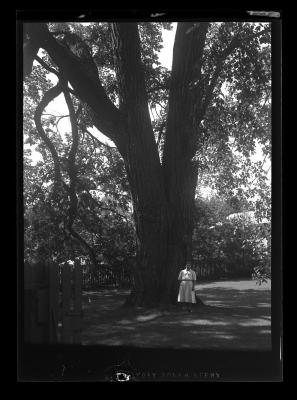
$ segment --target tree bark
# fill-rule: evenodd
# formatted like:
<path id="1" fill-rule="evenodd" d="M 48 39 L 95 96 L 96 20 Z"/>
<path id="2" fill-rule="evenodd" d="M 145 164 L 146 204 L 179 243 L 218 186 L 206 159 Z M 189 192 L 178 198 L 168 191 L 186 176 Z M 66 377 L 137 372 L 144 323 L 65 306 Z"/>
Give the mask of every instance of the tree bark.
<path id="1" fill-rule="evenodd" d="M 175 302 L 177 297 L 177 272 L 191 256 L 194 197 L 197 178 L 197 167 L 192 158 L 196 151 L 195 144 L 199 122 L 194 115 L 197 105 L 197 90 L 191 86 L 192 81 L 200 78 L 201 58 L 208 24 L 182 24 L 177 32 L 169 104 L 165 150 L 162 166 L 160 162 L 151 124 L 140 56 L 140 45 L 137 24 L 129 23 L 111 24 L 115 61 L 120 89 L 120 108 L 126 121 L 127 140 L 124 159 L 132 193 L 137 234 L 137 264 L 135 270 L 135 290 L 131 302 L 142 304 Z"/>
<path id="2" fill-rule="evenodd" d="M 168 207 L 164 189 L 162 169 L 150 119 L 147 98 L 144 81 L 144 75 L 140 58 L 140 42 L 136 23 L 116 23 L 111 26 L 120 92 L 121 102 L 120 108 L 126 122 L 126 139 L 123 155 L 132 196 L 137 239 L 137 255 L 134 273 L 135 285 L 130 302 L 138 304 L 151 304 L 165 301 L 166 295 L 166 273 L 165 269 L 167 252 L 166 246 L 168 227 Z"/>
<path id="3" fill-rule="evenodd" d="M 163 163 L 164 185 L 170 213 L 168 244 L 168 271 L 171 301 L 177 294 L 177 278 L 178 270 L 188 261 L 192 260 L 192 240 L 194 203 L 198 172 L 198 165 L 193 159 L 196 152 L 200 134 L 199 125 L 202 118 L 201 109 L 201 101 L 202 97 L 199 91 L 199 82 L 201 75 L 202 55 L 209 23 L 203 23 L 197 24 L 191 23 L 178 24 L 173 53 L 173 60 L 168 112 L 166 126 L 165 143 L 163 157 Z"/>

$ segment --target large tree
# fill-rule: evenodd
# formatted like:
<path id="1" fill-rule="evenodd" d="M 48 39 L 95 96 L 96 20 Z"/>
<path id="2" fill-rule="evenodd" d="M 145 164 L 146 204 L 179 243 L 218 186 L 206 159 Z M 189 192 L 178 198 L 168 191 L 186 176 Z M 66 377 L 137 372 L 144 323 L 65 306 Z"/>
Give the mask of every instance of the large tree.
<path id="1" fill-rule="evenodd" d="M 192 255 L 193 214 L 196 184 L 205 144 L 213 136 L 218 137 L 215 126 L 222 115 L 232 120 L 229 124 L 237 127 L 237 133 L 233 133 L 241 146 L 254 141 L 256 137 L 264 137 L 260 126 L 252 127 L 247 131 L 247 125 L 256 120 L 254 111 L 249 106 L 264 104 L 263 100 L 269 91 L 269 53 L 265 44 L 269 43 L 270 28 L 264 24 L 234 23 L 182 22 L 177 25 L 173 53 L 172 71 L 169 78 L 159 67 L 153 67 L 155 51 L 148 53 L 147 47 L 157 45 L 154 41 L 150 44 L 148 38 L 156 38 L 158 32 L 154 31 L 154 24 L 121 23 L 97 24 L 87 38 L 82 30 L 75 33 L 64 24 L 59 27 L 43 23 L 24 24 L 24 76 L 30 75 L 34 58 L 38 60 L 58 76 L 58 84 L 49 90 L 40 103 L 40 114 L 35 117 L 36 127 L 42 132 L 40 124 L 41 112 L 47 104 L 62 92 L 72 112 L 71 124 L 74 132 L 78 122 L 71 100 L 71 95 L 82 103 L 87 111 L 84 120 L 86 126 L 94 126 L 114 142 L 123 159 L 132 197 L 137 240 L 137 260 L 134 273 L 135 287 L 129 300 L 132 304 L 168 303 L 176 300 L 178 271 Z M 157 99 L 152 99 L 152 93 L 163 93 L 164 87 L 168 97 L 158 128 L 162 137 L 161 153 L 155 137 L 156 127 L 150 116 L 149 105 Z M 233 101 L 223 107 L 220 89 L 223 81 L 233 86 L 229 93 Z M 231 132 L 222 132 L 219 142 L 223 152 Z M 37 54 L 40 48 L 46 52 L 46 56 L 42 61 Z M 106 66 L 115 72 L 106 78 Z M 158 79 L 153 74 L 157 69 Z M 112 49 L 112 55 L 107 51 Z"/>

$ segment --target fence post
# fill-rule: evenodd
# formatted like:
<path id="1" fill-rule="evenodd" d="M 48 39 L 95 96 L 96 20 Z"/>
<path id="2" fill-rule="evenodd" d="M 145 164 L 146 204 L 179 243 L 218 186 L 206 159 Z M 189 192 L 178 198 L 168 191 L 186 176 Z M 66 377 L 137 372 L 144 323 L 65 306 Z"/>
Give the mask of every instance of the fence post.
<path id="1" fill-rule="evenodd" d="M 77 262 L 75 262 L 72 274 L 69 263 L 65 263 L 62 272 L 62 343 L 81 343 L 82 315 L 82 274 L 81 265 Z M 73 286 L 72 283 L 72 275 L 73 277 Z"/>
<path id="2" fill-rule="evenodd" d="M 27 311 L 26 309 L 26 341 L 33 343 L 48 343 L 48 290 L 47 271 L 45 265 L 41 262 L 25 266 L 25 271 L 28 275 L 25 279 L 26 296 L 25 297 Z"/>
<path id="3" fill-rule="evenodd" d="M 33 292 L 33 285 L 32 268 L 30 264 L 26 262 L 25 261 L 24 268 L 24 341 L 26 342 L 30 342 L 32 333 L 31 331 L 32 319 Z"/>
<path id="4" fill-rule="evenodd" d="M 62 273 L 62 341 L 63 343 L 67 343 L 71 334 L 69 327 L 67 315 L 68 314 L 70 310 L 71 292 L 71 273 L 70 266 L 67 262 L 63 264 Z"/>
<path id="5" fill-rule="evenodd" d="M 74 320 L 75 318 L 74 325 L 74 343 L 79 343 L 81 342 L 82 320 L 82 267 L 79 262 L 75 262 L 74 277 Z"/>
<path id="6" fill-rule="evenodd" d="M 49 316 L 48 311 L 49 307 L 48 290 L 48 271 L 47 266 L 44 262 L 42 263 L 40 262 L 36 264 L 35 263 L 33 271 L 34 282 L 33 284 L 35 288 L 35 299 L 36 303 L 35 316 L 36 318 L 34 322 L 34 342 L 41 343 L 48 343 L 49 335 L 48 329 L 49 325 Z"/>
<path id="7" fill-rule="evenodd" d="M 76 262 L 75 264 L 74 275 L 74 309 L 77 310 L 81 310 L 82 304 L 82 273 L 81 266 L 80 264 Z"/>
<path id="8" fill-rule="evenodd" d="M 49 343 L 57 343 L 59 339 L 58 332 L 58 321 L 59 299 L 59 282 L 58 265 L 52 262 L 48 264 L 49 289 Z"/>

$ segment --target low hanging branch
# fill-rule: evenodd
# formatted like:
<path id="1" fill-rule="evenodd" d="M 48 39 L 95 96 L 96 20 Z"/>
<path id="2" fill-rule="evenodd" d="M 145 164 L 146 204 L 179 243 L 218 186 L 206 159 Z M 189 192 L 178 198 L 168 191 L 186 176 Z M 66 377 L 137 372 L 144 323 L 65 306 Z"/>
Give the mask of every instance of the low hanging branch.
<path id="1" fill-rule="evenodd" d="M 44 130 L 42 125 L 41 118 L 43 111 L 52 100 L 59 96 L 62 91 L 62 87 L 61 86 L 59 81 L 58 84 L 47 91 L 41 101 L 38 105 L 36 109 L 34 117 L 35 125 L 39 135 L 45 143 L 49 150 L 51 154 L 54 164 L 54 192 L 59 188 L 61 183 L 65 186 L 62 178 L 59 157 L 54 145 L 50 139 L 46 134 Z"/>
<path id="2" fill-rule="evenodd" d="M 84 128 L 84 132 L 88 134 L 93 140 L 95 142 L 100 146 L 103 146 L 109 150 L 117 149 L 117 147 L 113 146 L 111 146 L 101 141 L 92 134 L 89 130 Z M 82 127 L 80 124 L 79 127 Z"/>
<path id="3" fill-rule="evenodd" d="M 35 56 L 35 60 L 37 60 L 40 64 L 42 66 L 47 70 L 52 73 L 56 75 L 59 79 L 60 75 L 60 72 L 55 69 L 51 67 L 41 58 L 37 55 Z"/>
<path id="4" fill-rule="evenodd" d="M 42 66 L 49 72 L 55 74 L 60 80 L 60 72 L 55 69 L 51 67 L 41 58 L 37 55 L 36 54 L 35 58 L 40 64 Z M 77 97 L 78 97 L 74 90 L 69 87 L 68 88 L 69 92 L 73 94 Z"/>
<path id="5" fill-rule="evenodd" d="M 73 227 L 76 218 L 78 213 L 78 203 L 76 191 L 77 179 L 77 175 L 76 156 L 78 148 L 79 142 L 78 126 L 76 118 L 77 114 L 75 111 L 68 89 L 68 82 L 62 77 L 62 82 L 63 92 L 67 106 L 69 110 L 71 126 L 72 138 L 72 144 L 68 156 L 67 168 L 70 182 L 69 185 L 69 191 L 70 205 L 68 210 L 68 214 L 67 229 L 71 235 L 81 243 L 88 251 L 93 264 L 93 268 L 95 269 L 97 265 L 97 260 L 96 255 L 93 249 L 79 234 Z"/>
<path id="6" fill-rule="evenodd" d="M 66 80 L 63 83 L 63 92 L 67 106 L 69 110 L 71 126 L 72 138 L 72 144 L 68 156 L 67 169 L 70 180 L 69 189 L 70 202 L 69 215 L 69 220 L 67 225 L 69 230 L 71 229 L 74 221 L 77 214 L 77 206 L 76 185 L 77 177 L 75 160 L 79 142 L 77 125 L 76 120 L 74 107 L 69 93 L 66 84 Z"/>
<path id="7" fill-rule="evenodd" d="M 61 169 L 60 162 L 58 154 L 54 145 L 50 139 L 46 134 L 42 126 L 41 117 L 44 110 L 50 102 L 60 95 L 62 91 L 62 87 L 60 81 L 57 84 L 57 85 L 48 90 L 44 95 L 41 101 L 38 105 L 35 112 L 34 119 L 36 128 L 39 135 L 46 145 L 50 152 L 54 163 L 54 182 L 53 193 L 56 194 L 61 186 L 68 192 L 69 190 L 67 184 L 63 180 L 61 173 Z"/>
<path id="8" fill-rule="evenodd" d="M 76 121 L 76 115 L 70 96 L 67 86 L 65 86 L 65 81 L 59 79 L 59 82 L 45 93 L 41 101 L 38 105 L 35 112 L 34 119 L 37 131 L 39 135 L 46 145 L 50 152 L 54 163 L 54 193 L 56 193 L 61 186 L 68 192 L 70 199 L 70 206 L 68 210 L 68 214 L 67 229 L 70 234 L 80 242 L 82 243 L 87 250 L 92 260 L 94 267 L 97 265 L 96 257 L 93 249 L 89 245 L 72 227 L 77 214 L 77 203 L 76 188 L 77 174 L 75 162 L 75 157 L 77 152 L 79 140 L 78 139 L 78 131 Z M 69 188 L 63 180 L 61 173 L 61 167 L 58 153 L 54 145 L 50 139 L 46 134 L 43 128 L 41 120 L 42 114 L 44 110 L 50 102 L 60 95 L 63 91 L 66 102 L 69 109 L 72 131 L 73 142 L 68 157 L 68 173 L 70 180 Z"/>
<path id="9" fill-rule="evenodd" d="M 27 31 L 31 41 L 38 43 L 38 48 L 43 48 L 49 55 L 58 67 L 60 71 L 67 71 L 67 80 L 71 85 L 75 93 L 83 102 L 87 103 L 94 112 L 94 123 L 99 130 L 116 142 L 123 140 L 124 133 L 123 128 L 123 118 L 121 114 L 114 104 L 109 99 L 101 83 L 99 77 L 90 76 L 88 68 L 80 58 L 53 36 L 45 23 L 28 24 Z"/>

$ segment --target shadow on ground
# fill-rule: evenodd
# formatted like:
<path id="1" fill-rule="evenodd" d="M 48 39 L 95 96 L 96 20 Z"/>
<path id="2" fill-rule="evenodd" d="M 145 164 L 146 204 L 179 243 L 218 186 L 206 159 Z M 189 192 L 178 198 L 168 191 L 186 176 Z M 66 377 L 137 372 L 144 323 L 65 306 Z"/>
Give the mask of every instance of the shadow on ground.
<path id="1" fill-rule="evenodd" d="M 175 306 L 165 310 L 155 309 L 148 310 L 142 309 L 129 309 L 122 307 L 129 291 L 121 290 L 106 290 L 98 292 L 84 293 L 84 319 L 83 344 L 90 345 L 98 344 L 103 345 L 120 345 L 150 347 L 191 348 L 216 349 L 254 349 L 269 350 L 271 344 L 270 331 L 270 299 L 271 293 L 269 284 L 256 285 L 255 281 L 244 281 L 217 282 L 196 285 L 196 291 L 206 306 L 195 306 L 192 313 L 188 313 Z"/>

